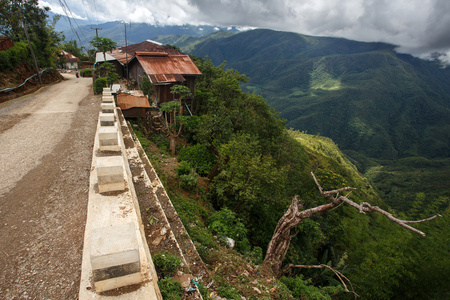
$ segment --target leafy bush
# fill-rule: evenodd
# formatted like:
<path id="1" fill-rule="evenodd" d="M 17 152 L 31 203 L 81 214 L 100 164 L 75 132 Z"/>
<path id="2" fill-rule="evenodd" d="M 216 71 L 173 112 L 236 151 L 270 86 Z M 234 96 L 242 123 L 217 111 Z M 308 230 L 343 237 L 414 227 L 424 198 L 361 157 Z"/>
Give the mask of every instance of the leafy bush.
<path id="1" fill-rule="evenodd" d="M 28 46 L 26 42 L 18 42 L 12 47 L 6 50 L 0 52 L 0 71 L 5 72 L 13 70 L 18 64 L 26 61 L 29 54 Z"/>
<path id="2" fill-rule="evenodd" d="M 182 287 L 181 283 L 171 278 L 165 278 L 163 279 L 158 281 L 158 286 L 162 295 L 163 299 L 175 300 L 182 299 Z"/>
<path id="3" fill-rule="evenodd" d="M 94 94 L 101 94 L 103 92 L 103 88 L 106 87 L 107 87 L 107 79 L 102 77 L 95 79 L 93 90 L 94 89 Z"/>
<path id="4" fill-rule="evenodd" d="M 219 286 L 217 289 L 217 293 L 221 296 L 226 298 L 227 299 L 240 300 L 242 299 L 238 291 L 234 288 L 230 286 Z"/>
<path id="5" fill-rule="evenodd" d="M 90 68 L 86 68 L 81 71 L 83 73 L 83 77 L 92 77 L 92 69 Z"/>
<path id="6" fill-rule="evenodd" d="M 311 284 L 311 279 L 304 280 L 302 276 L 298 276 L 294 278 L 281 277 L 280 281 L 287 286 L 292 293 L 295 298 L 302 299 L 321 300 L 325 300 L 331 299 L 331 296 L 343 291 L 343 288 L 340 286 L 336 286 L 316 287 Z"/>
<path id="7" fill-rule="evenodd" d="M 186 161 L 190 162 L 192 166 L 194 166 L 196 170 L 199 175 L 204 176 L 208 174 L 208 173 L 214 165 L 216 161 L 215 156 L 209 152 L 205 145 L 200 144 L 196 144 L 198 145 L 190 146 L 180 150 L 178 154 L 178 159 L 182 161 Z"/>
<path id="8" fill-rule="evenodd" d="M 188 226 L 187 229 L 192 240 L 199 243 L 205 247 L 210 248 L 216 248 L 216 243 L 211 233 L 209 232 L 207 228 L 202 227 L 198 226 Z"/>
<path id="9" fill-rule="evenodd" d="M 187 175 L 191 173 L 192 169 L 193 169 L 191 164 L 187 161 L 181 161 L 179 165 L 176 169 L 177 174 L 179 177 L 183 175 Z"/>
<path id="10" fill-rule="evenodd" d="M 247 255 L 254 264 L 258 265 L 262 264 L 263 260 L 263 251 L 261 247 L 255 246 L 252 251 Z"/>
<path id="11" fill-rule="evenodd" d="M 198 186 L 198 178 L 196 174 L 192 172 L 190 174 L 184 175 L 180 175 L 180 179 L 179 186 L 184 189 L 187 190 L 192 190 Z"/>
<path id="12" fill-rule="evenodd" d="M 154 93 L 153 87 L 152 84 L 148 78 L 148 77 L 144 76 L 142 82 L 139 86 L 139 87 L 142 91 L 147 97 L 152 94 Z"/>
<path id="13" fill-rule="evenodd" d="M 213 214 L 208 218 L 207 223 L 213 234 L 217 234 L 219 236 L 219 240 L 224 241 L 226 237 L 234 239 L 236 243 L 236 249 L 242 253 L 246 253 L 250 251 L 250 244 L 247 238 L 247 230 L 241 220 L 237 218 L 234 212 L 227 208 L 223 208 L 223 209 Z"/>
<path id="14" fill-rule="evenodd" d="M 173 274 L 181 264 L 181 259 L 178 257 L 173 255 L 166 251 L 162 251 L 153 256 L 153 261 L 156 266 L 159 267 L 164 274 Z"/>

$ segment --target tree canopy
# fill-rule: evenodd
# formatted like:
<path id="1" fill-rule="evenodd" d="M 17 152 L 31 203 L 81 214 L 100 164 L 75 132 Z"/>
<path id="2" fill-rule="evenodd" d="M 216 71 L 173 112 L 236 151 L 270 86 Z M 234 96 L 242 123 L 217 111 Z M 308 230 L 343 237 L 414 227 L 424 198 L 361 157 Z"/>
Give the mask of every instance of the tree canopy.
<path id="1" fill-rule="evenodd" d="M 47 16 L 48 7 L 42 8 L 38 6 L 38 0 L 0 0 L 0 33 L 10 38 L 15 42 L 26 40 L 24 29 L 23 27 L 26 26 L 28 30 L 30 40 L 34 50 L 39 67 L 53 66 L 57 59 L 57 47 L 62 39 L 62 34 L 55 31 L 54 27 L 54 23 L 48 23 Z"/>

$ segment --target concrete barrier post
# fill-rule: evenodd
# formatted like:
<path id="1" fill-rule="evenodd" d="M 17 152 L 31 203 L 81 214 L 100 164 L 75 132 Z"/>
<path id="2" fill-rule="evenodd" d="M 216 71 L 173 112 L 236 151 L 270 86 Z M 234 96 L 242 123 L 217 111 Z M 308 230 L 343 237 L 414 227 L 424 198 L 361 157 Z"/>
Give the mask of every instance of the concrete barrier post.
<path id="1" fill-rule="evenodd" d="M 115 117 L 114 113 L 100 113 L 99 120 L 100 118 L 100 126 L 114 126 L 115 121 Z"/>
<path id="2" fill-rule="evenodd" d="M 110 126 L 102 126 L 98 129 L 99 149 L 101 151 L 120 151 L 121 149 L 119 143 L 119 137 L 118 130 L 116 127 Z"/>
<path id="3" fill-rule="evenodd" d="M 114 103 L 108 102 L 105 102 L 101 103 L 102 114 L 103 113 L 113 113 L 114 111 L 114 107 L 115 109 Z"/>
<path id="4" fill-rule="evenodd" d="M 103 95 L 102 98 L 102 102 L 104 103 L 108 102 L 107 103 L 111 102 L 114 103 L 114 96 L 110 95 Z"/>
<path id="5" fill-rule="evenodd" d="M 113 191 L 124 191 L 125 189 L 124 168 L 124 164 L 122 156 L 109 156 L 105 157 L 98 157 L 96 164 L 98 184 L 99 193 L 103 193 Z"/>
<path id="6" fill-rule="evenodd" d="M 102 228 L 93 229 L 91 233 L 91 238 L 90 259 L 92 267 L 93 277 L 95 288 L 97 293 L 142 282 L 139 248 L 136 235 L 135 225 L 132 223 L 123 224 Z"/>

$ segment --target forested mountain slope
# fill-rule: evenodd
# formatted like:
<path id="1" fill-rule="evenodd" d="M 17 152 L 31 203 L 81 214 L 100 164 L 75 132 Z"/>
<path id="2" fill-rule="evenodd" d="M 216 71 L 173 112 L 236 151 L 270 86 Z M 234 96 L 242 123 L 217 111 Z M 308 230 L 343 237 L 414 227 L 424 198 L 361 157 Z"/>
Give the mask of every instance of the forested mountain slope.
<path id="1" fill-rule="evenodd" d="M 227 68 L 233 68 L 251 78 L 242 87 L 257 94 L 261 94 L 287 121 L 286 127 L 330 137 L 374 183 L 381 196 L 395 209 L 406 211 L 412 208 L 407 204 L 420 193 L 425 193 L 427 203 L 440 196 L 448 196 L 450 189 L 448 178 L 450 171 L 450 68 L 444 68 L 437 62 L 426 61 L 408 55 L 396 53 L 394 45 L 379 43 L 364 43 L 339 38 L 315 37 L 294 33 L 265 30 L 254 30 L 232 35 L 222 36 L 217 33 L 199 38 L 170 36 L 158 39 L 179 46 L 183 50 L 198 56 L 208 56 L 217 65 L 227 61 Z"/>
<path id="2" fill-rule="evenodd" d="M 314 37 L 291 33 L 262 30 L 254 30 L 219 39 L 207 40 L 197 45 L 192 54 L 202 56 L 209 56 L 216 65 L 227 60 L 227 66 L 236 69 L 250 77 L 247 88 L 265 97 L 270 105 L 281 113 L 281 117 L 287 119 L 287 127 L 327 136 L 331 138 L 344 150 L 353 150 L 368 157 L 380 159 L 392 159 L 413 156 L 422 156 L 430 158 L 449 156 L 450 142 L 450 69 L 444 69 L 435 63 L 396 53 L 393 45 L 378 43 L 365 43 L 336 38 Z"/>

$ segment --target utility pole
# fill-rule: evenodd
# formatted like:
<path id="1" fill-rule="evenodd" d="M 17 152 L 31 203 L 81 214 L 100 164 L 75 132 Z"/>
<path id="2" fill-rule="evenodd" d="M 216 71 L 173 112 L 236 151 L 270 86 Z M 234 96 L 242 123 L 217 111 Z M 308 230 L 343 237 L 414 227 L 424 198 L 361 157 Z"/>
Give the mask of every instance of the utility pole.
<path id="1" fill-rule="evenodd" d="M 102 28 L 92 28 L 91 26 L 91 29 L 94 29 L 96 31 L 96 35 L 98 38 L 98 30 L 102 30 Z"/>
<path id="2" fill-rule="evenodd" d="M 34 53 L 33 49 L 30 42 L 26 26 L 25 27 L 25 22 L 22 22 L 22 24 L 24 28 L 25 33 L 32 56 L 37 74 L 40 86 L 41 85 L 42 85 L 41 77 L 40 74 L 36 59 Z"/>
<path id="3" fill-rule="evenodd" d="M 129 76 L 128 63 L 128 59 L 127 42 L 127 37 L 126 24 L 128 23 L 124 22 L 125 28 L 125 43 L 126 51 L 125 49 L 126 55 L 126 69 L 127 85 L 129 82 Z M 130 23 L 130 28 L 131 26 L 131 21 Z"/>

